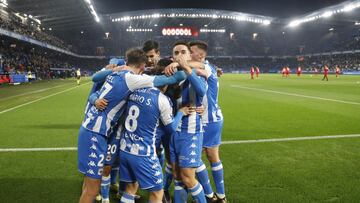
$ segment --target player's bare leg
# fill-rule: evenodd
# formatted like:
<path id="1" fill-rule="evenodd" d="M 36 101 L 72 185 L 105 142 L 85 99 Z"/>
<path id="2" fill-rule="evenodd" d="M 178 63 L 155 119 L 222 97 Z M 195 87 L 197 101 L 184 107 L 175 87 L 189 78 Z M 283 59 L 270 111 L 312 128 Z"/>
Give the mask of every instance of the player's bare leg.
<path id="1" fill-rule="evenodd" d="M 95 199 L 95 198 L 98 193 L 100 188 L 101 180 L 88 177 L 85 176 L 84 178 L 83 189 L 79 202 L 80 203 L 92 203 Z"/>
<path id="2" fill-rule="evenodd" d="M 164 192 L 163 190 L 158 190 L 160 191 L 156 191 L 150 192 L 149 197 L 149 202 L 154 203 L 162 203 L 162 200 Z"/>

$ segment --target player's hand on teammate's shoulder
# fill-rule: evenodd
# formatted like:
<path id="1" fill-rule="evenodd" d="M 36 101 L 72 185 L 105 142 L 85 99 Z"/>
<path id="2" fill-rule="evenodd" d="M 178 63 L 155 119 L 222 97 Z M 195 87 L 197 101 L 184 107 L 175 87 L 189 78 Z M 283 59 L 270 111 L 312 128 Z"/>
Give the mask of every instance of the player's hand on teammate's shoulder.
<path id="1" fill-rule="evenodd" d="M 165 68 L 164 72 L 166 76 L 170 76 L 175 74 L 176 70 L 179 65 L 179 63 L 175 62 L 174 62 L 170 64 Z"/>
<path id="2" fill-rule="evenodd" d="M 189 115 L 195 112 L 195 107 L 185 106 L 184 106 L 178 110 L 181 111 L 184 115 L 185 116 Z"/>
<path id="3" fill-rule="evenodd" d="M 108 103 L 108 101 L 106 99 L 102 98 L 101 99 L 97 99 L 95 102 L 95 104 L 96 108 L 100 110 L 101 111 L 102 111 L 107 107 Z"/>

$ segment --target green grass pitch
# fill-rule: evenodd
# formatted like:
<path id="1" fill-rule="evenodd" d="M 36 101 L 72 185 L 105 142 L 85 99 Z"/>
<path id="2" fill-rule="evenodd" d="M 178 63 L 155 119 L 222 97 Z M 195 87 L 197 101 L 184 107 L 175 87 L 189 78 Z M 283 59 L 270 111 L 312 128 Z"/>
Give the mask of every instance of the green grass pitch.
<path id="1" fill-rule="evenodd" d="M 304 75 L 299 78 L 293 75 L 289 78 L 283 78 L 279 75 L 263 74 L 258 79 L 250 80 L 248 75 L 225 74 L 220 80 L 220 93 L 219 100 L 225 119 L 223 133 L 223 141 L 266 139 L 334 135 L 360 134 L 360 76 L 341 76 L 337 78 L 331 74 L 329 82 L 321 81 L 321 76 Z M 230 203 L 247 202 L 360 202 L 360 137 L 347 138 L 255 143 L 229 144 L 221 146 L 221 155 L 225 171 L 225 182 L 227 197 Z M 79 87 L 74 79 L 37 82 L 25 85 L 0 87 L 0 149 L 21 148 L 76 147 L 78 130 L 83 117 L 85 104 L 91 84 L 89 79 L 84 79 Z M 77 170 L 77 151 L 27 152 L 4 152 L 0 151 L 0 202 L 77 202 L 81 191 L 82 177 Z M 140 192 L 145 198 L 147 193 Z"/>

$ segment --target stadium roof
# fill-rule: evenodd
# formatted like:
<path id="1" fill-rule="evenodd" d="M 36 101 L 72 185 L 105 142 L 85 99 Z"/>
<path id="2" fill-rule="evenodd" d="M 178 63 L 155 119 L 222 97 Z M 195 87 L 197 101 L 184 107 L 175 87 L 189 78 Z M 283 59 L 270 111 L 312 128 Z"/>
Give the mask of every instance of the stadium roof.
<path id="1" fill-rule="evenodd" d="M 30 15 L 37 19 L 41 21 L 42 26 L 56 30 L 61 29 L 71 29 L 81 27 L 88 27 L 95 26 L 96 23 L 87 5 L 86 1 L 80 0 L 7 0 L 9 8 L 22 15 L 26 14 L 28 16 Z"/>

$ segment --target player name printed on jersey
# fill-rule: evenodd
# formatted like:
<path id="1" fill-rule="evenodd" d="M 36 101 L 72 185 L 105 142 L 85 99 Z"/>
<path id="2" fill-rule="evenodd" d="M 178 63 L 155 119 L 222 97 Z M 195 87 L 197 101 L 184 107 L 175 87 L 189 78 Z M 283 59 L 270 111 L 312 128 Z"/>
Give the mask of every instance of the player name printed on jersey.
<path id="1" fill-rule="evenodd" d="M 129 97 L 129 98 L 125 113 L 125 127 L 123 132 L 122 132 L 120 144 L 120 150 L 139 156 L 152 156 L 156 155 L 155 144 L 158 129 L 161 121 L 164 125 L 171 123 L 173 119 L 171 106 L 169 98 L 164 95 L 156 88 L 146 88 L 142 89 L 139 89 L 133 92 Z"/>

